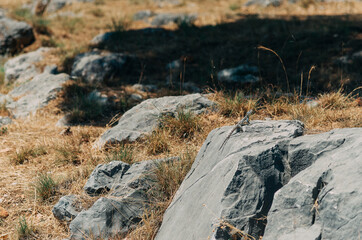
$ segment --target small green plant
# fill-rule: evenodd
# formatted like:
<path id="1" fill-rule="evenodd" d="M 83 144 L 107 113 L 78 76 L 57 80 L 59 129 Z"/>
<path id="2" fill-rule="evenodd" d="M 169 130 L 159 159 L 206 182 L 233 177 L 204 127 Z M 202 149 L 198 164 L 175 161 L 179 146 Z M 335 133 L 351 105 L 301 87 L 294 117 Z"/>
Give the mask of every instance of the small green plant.
<path id="1" fill-rule="evenodd" d="M 37 179 L 34 185 L 35 191 L 36 189 L 36 194 L 37 198 L 41 200 L 41 201 L 45 201 L 50 199 L 56 194 L 58 185 L 49 174 L 40 174 Z"/>
<path id="2" fill-rule="evenodd" d="M 43 146 L 37 146 L 39 147 L 31 148 L 24 148 L 19 151 L 17 151 L 14 157 L 10 159 L 11 163 L 16 164 L 14 165 L 22 164 L 28 161 L 33 158 L 47 154 L 47 151 L 45 147 Z"/>
<path id="3" fill-rule="evenodd" d="M 8 132 L 8 128 L 6 127 L 1 127 L 0 132 L 0 136 L 6 135 Z"/>
<path id="4" fill-rule="evenodd" d="M 105 161 L 107 162 L 116 161 L 120 161 L 131 164 L 133 160 L 133 151 L 130 147 L 122 146 L 118 149 L 114 149 L 116 150 L 111 151 L 111 153 L 106 155 Z"/>
<path id="5" fill-rule="evenodd" d="M 20 216 L 22 217 L 19 217 L 17 228 L 17 231 L 19 239 L 26 239 L 30 236 L 33 235 L 33 231 L 34 232 L 32 228 L 27 222 L 26 218 L 24 216 Z"/>

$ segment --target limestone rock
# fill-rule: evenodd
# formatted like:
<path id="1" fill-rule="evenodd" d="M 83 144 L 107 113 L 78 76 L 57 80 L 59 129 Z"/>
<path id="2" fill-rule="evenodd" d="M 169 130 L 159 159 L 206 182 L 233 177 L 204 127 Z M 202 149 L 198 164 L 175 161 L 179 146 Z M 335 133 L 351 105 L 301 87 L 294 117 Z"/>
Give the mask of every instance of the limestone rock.
<path id="1" fill-rule="evenodd" d="M 35 39 L 32 27 L 25 22 L 21 22 L 11 19 L 4 17 L 0 17 L 0 55 L 7 54 L 13 54 L 20 51 L 23 48 L 33 43 Z"/>
<path id="2" fill-rule="evenodd" d="M 163 14 L 159 14 L 154 17 L 151 22 L 151 25 L 156 26 L 161 26 L 166 25 L 170 23 L 184 23 L 190 25 L 191 25 L 196 21 L 197 17 L 197 15 L 195 14 L 183 14 L 165 13 L 161 13 Z"/>
<path id="3" fill-rule="evenodd" d="M 70 223 L 71 240 L 87 239 L 87 236 L 91 236 L 96 239 L 108 239 L 118 234 L 122 234 L 126 233 L 137 225 L 141 219 L 141 217 L 147 207 L 147 204 L 150 200 L 147 193 L 154 185 L 153 171 L 160 163 L 174 161 L 178 160 L 178 158 L 170 158 L 166 159 L 152 160 L 132 164 L 124 173 L 125 168 L 118 169 L 113 176 L 118 175 L 115 180 L 108 196 L 102 197 L 95 202 L 92 207 L 85 211 L 83 211 Z M 117 162 L 111 162 L 109 170 L 113 168 Z M 101 167 L 108 168 L 107 164 Z M 122 166 L 122 162 L 117 163 Z"/>
<path id="4" fill-rule="evenodd" d="M 175 114 L 179 110 L 189 111 L 195 114 L 201 114 L 211 107 L 216 106 L 213 102 L 200 94 L 189 94 L 191 95 L 163 97 L 159 98 L 146 100 L 126 112 L 121 118 L 116 126 L 106 131 L 96 143 L 95 146 L 99 148 L 103 146 L 107 143 L 114 143 L 127 141 L 132 142 L 143 136 L 152 132 L 155 127 L 159 124 L 159 118 L 166 112 L 170 112 Z"/>
<path id="5" fill-rule="evenodd" d="M 353 129 L 338 129 L 322 134 L 300 137 L 290 142 L 290 153 L 289 160 L 295 176 L 275 194 L 274 200 L 268 216 L 268 221 L 263 240 L 286 239 L 329 239 L 333 240 L 342 239 L 355 239 L 360 233 L 362 218 L 362 191 L 361 187 L 362 177 L 362 163 L 361 159 L 362 153 L 362 128 Z"/>
<path id="6" fill-rule="evenodd" d="M 56 97 L 57 92 L 61 90 L 62 86 L 70 77 L 66 74 L 60 74 L 56 75 L 44 73 L 34 77 L 31 81 L 20 85 L 12 90 L 8 95 L 13 98 L 18 98 L 18 100 L 10 103 L 6 105 L 15 118 L 25 117 L 36 112 L 39 109 L 46 106 L 48 102 Z"/>
<path id="7" fill-rule="evenodd" d="M 252 236 L 257 239 L 262 234 L 265 222 L 259 219 L 266 215 L 270 207 L 274 192 L 287 183 L 290 177 L 286 161 L 288 142 L 303 133 L 303 124 L 298 121 L 252 121 L 250 125 L 245 126 L 244 132 L 234 133 L 222 148 L 223 142 L 234 126 L 223 127 L 213 130 L 208 136 L 200 150 L 191 169 L 174 197 L 163 218 L 163 222 L 155 239 L 160 240 L 168 239 L 172 236 L 173 240 L 194 239 L 233 239 L 233 231 L 223 224 L 226 222 Z"/>
<path id="8" fill-rule="evenodd" d="M 5 72 L 5 83 L 14 83 L 12 82 L 23 83 L 31 79 L 35 76 L 41 73 L 41 70 L 35 64 L 43 60 L 43 55 L 51 49 L 49 48 L 39 48 L 38 50 L 24 54 L 18 56 L 7 61 L 4 66 Z"/>

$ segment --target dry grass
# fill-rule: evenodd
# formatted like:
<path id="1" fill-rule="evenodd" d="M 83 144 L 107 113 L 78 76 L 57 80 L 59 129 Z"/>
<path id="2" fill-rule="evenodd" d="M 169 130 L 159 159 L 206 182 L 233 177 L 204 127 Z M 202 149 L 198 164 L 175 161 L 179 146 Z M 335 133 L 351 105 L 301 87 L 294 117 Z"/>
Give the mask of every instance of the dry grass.
<path id="1" fill-rule="evenodd" d="M 86 196 L 82 189 L 89 175 L 96 165 L 115 159 L 136 162 L 147 159 L 177 156 L 181 153 L 192 157 L 184 157 L 182 161 L 169 165 L 161 165 L 157 171 L 159 189 L 153 193 L 162 193 L 163 199 L 159 201 L 154 201 L 155 205 L 145 213 L 139 227 L 129 235 L 129 239 L 152 239 L 162 220 L 162 215 L 170 202 L 172 197 L 191 164 L 195 154 L 201 146 L 207 135 L 212 129 L 225 125 L 235 124 L 240 118 L 244 112 L 251 108 L 257 108 L 256 113 L 252 115 L 251 120 L 268 118 L 275 119 L 298 119 L 304 122 L 309 133 L 315 133 L 327 131 L 335 128 L 352 127 L 361 127 L 362 110 L 353 97 L 346 95 L 341 91 L 337 93 L 324 94 L 315 100 L 320 104 L 315 107 L 310 107 L 303 101 L 297 101 L 298 97 L 290 98 L 282 97 L 270 99 L 263 97 L 259 101 L 240 98 L 241 104 L 237 112 L 241 114 L 224 114 L 225 94 L 218 92 L 210 97 L 220 103 L 220 111 L 198 116 L 195 126 L 187 120 L 185 126 L 192 129 L 197 125 L 196 131 L 186 139 L 183 134 L 172 132 L 170 128 L 159 128 L 145 140 L 104 151 L 93 150 L 92 144 L 105 129 L 101 127 L 93 127 L 87 126 L 71 128 L 72 134 L 67 136 L 59 135 L 61 129 L 54 125 L 60 117 L 49 107 L 35 116 L 25 120 L 17 120 L 14 124 L 7 126 L 9 132 L 0 138 L 1 149 L 0 154 L 0 186 L 1 206 L 8 210 L 10 215 L 0 226 L 0 231 L 8 234 L 12 239 L 18 234 L 14 230 L 20 216 L 24 216 L 37 230 L 34 234 L 39 238 L 43 239 L 66 238 L 68 232 L 67 227 L 57 221 L 51 214 L 51 208 L 60 196 L 71 194 L 81 194 L 89 205 L 96 200 Z M 38 179 L 38 173 L 48 173 L 57 184 L 56 191 L 43 198 L 52 201 L 39 201 L 42 197 L 34 195 L 35 191 L 34 185 Z M 8 164 L 8 158 L 25 149 L 31 149 L 36 152 L 36 147 L 45 149 L 44 154 L 35 154 L 31 151 L 25 164 L 13 165 Z M 174 117 L 171 122 L 178 121 Z M 233 100 L 237 106 L 238 101 Z"/>
<path id="2" fill-rule="evenodd" d="M 250 119 L 297 119 L 304 122 L 308 133 L 324 132 L 335 128 L 362 127 L 362 110 L 354 96 L 345 94 L 342 90 L 320 94 L 315 100 L 319 104 L 313 108 L 301 96 L 305 92 L 308 97 L 316 81 L 322 81 L 323 74 L 343 82 L 349 76 L 336 74 L 330 64 L 332 59 L 328 58 L 327 63 L 321 61 L 317 68 L 313 67 L 319 56 L 319 38 L 330 39 L 335 31 L 341 36 L 352 36 L 356 41 L 362 37 L 346 27 L 342 16 L 362 13 L 362 3 L 325 3 L 317 4 L 313 1 L 304 1 L 298 5 L 285 4 L 280 8 L 255 6 L 246 7 L 233 0 L 200 0 L 193 6 L 186 2 L 180 6 L 159 8 L 149 0 L 130 1 L 98 0 L 94 3 L 74 3 L 61 11 L 72 11 L 81 17 L 32 18 L 16 10 L 27 0 L 6 0 L 0 2 L 0 7 L 11 9 L 12 15 L 29 22 L 36 28 L 36 42 L 24 50 L 31 51 L 43 45 L 56 47 L 40 65 L 57 64 L 61 70 L 69 72 L 74 56 L 89 49 L 88 45 L 91 39 L 98 34 L 111 30 L 120 31 L 140 29 L 150 25 L 142 21 L 131 21 L 133 14 L 146 8 L 157 13 L 169 12 L 182 13 L 198 12 L 199 16 L 194 27 L 182 27 L 172 24 L 164 27 L 176 35 L 166 48 L 160 39 L 156 38 L 155 43 L 144 41 L 137 36 L 129 35 L 119 51 L 135 53 L 151 60 L 142 64 L 134 79 L 141 81 L 144 76 L 161 80 L 163 75 L 158 73 L 167 62 L 187 55 L 184 80 L 202 79 L 211 75 L 211 80 L 215 81 L 212 71 L 228 66 L 235 66 L 244 60 L 240 56 L 252 56 L 264 73 L 271 69 L 280 69 L 279 62 L 284 66 L 280 75 L 266 75 L 281 80 L 280 84 L 292 89 L 293 80 L 300 88 L 293 97 L 281 96 L 265 87 L 256 94 L 256 98 L 250 97 L 240 91 L 227 93 L 217 90 L 211 98 L 219 104 L 219 111 L 195 117 L 184 112 L 174 117 L 165 118 L 162 125 L 144 140 L 100 151 L 93 149 L 92 144 L 107 128 L 92 126 L 71 127 L 72 134 L 67 136 L 58 135 L 62 129 L 55 126 L 61 112 L 73 112 L 76 120 L 81 121 L 102 117 L 104 113 L 92 108 L 92 104 L 82 102 L 82 96 L 91 91 L 86 87 L 69 84 L 60 97 L 37 115 L 23 120 L 17 120 L 6 128 L 6 132 L 0 134 L 0 205 L 9 211 L 9 217 L 0 221 L 0 233 L 12 240 L 25 236 L 36 239 L 60 239 L 68 237 L 68 227 L 55 219 L 50 210 L 61 195 L 80 194 L 86 206 L 90 206 L 96 199 L 83 194 L 83 187 L 89 175 L 97 164 L 119 159 L 130 163 L 151 159 L 182 155 L 181 161 L 168 165 L 161 165 L 156 171 L 158 186 L 152 193 L 155 200 L 151 208 L 146 211 L 138 228 L 129 234 L 128 239 L 153 239 L 162 221 L 162 216 L 182 180 L 190 167 L 195 156 L 210 131 L 221 126 L 235 124 L 250 109 L 256 110 Z M 332 30 L 314 29 L 313 15 L 340 16 L 342 20 L 327 21 Z M 116 109 L 123 113 L 130 105 L 122 100 L 127 96 L 126 87 L 108 90 L 108 94 L 122 99 Z M 0 67 L 0 93 L 7 93 L 11 86 L 3 85 L 4 71 L 2 61 Z M 256 53 L 255 47 L 260 43 L 269 46 L 263 48 L 279 57 L 264 53 Z M 338 46 L 327 47 L 332 57 L 344 53 Z M 297 64 L 309 67 L 304 71 L 306 78 L 305 84 L 299 77 L 302 70 Z M 322 32 L 311 43 L 303 40 L 317 33 Z M 45 187 L 39 184 L 39 174 L 45 174 Z M 0 105 L 0 115 L 10 115 L 5 107 Z M 239 31 L 240 26 L 255 24 L 252 28 Z M 119 9 L 127 9 L 127 15 L 119 16 Z M 297 41 L 297 50 L 286 43 Z M 83 107 L 79 109 L 70 104 L 77 101 Z M 242 232 L 233 229 L 236 235 L 249 237 Z M 311 59 L 301 60 L 309 51 Z M 155 60 L 154 55 L 161 56 L 162 61 Z M 298 21 L 292 22 L 292 17 L 298 17 Z M 206 48 L 199 48 L 198 41 Z M 225 44 L 225 36 L 231 44 Z M 225 227 L 233 228 L 223 221 Z M 311 16 L 312 21 L 303 21 Z M 325 24 L 322 16 L 320 23 Z M 288 29 L 286 36 L 283 29 Z M 9 158 L 14 164 L 9 165 Z M 266 26 L 265 21 L 271 22 Z M 215 48 L 222 45 L 227 47 Z M 284 57 L 290 53 L 289 58 Z"/>

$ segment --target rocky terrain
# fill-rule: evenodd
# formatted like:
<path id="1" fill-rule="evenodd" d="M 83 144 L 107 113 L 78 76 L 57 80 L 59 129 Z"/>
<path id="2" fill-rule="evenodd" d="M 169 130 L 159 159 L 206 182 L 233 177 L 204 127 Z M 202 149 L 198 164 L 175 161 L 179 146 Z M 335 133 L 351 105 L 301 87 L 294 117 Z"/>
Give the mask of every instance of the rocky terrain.
<path id="1" fill-rule="evenodd" d="M 217 240 L 240 239 L 358 239 L 361 234 L 362 210 L 361 168 L 362 164 L 362 56 L 361 52 L 362 34 L 362 3 L 358 1 L 301 1 L 257 0 L 245 1 L 223 0 L 18 0 L 0 2 L 0 240 L 17 239 L 213 239 Z M 233 132 L 235 125 L 249 110 L 253 110 L 250 122 Z"/>

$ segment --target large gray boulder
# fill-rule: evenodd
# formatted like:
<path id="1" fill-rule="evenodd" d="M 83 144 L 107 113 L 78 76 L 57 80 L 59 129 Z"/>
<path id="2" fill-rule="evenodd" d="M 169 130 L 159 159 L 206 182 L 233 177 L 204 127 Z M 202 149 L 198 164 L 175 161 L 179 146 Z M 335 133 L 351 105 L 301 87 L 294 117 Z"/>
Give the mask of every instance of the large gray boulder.
<path id="1" fill-rule="evenodd" d="M 4 66 L 5 72 L 5 83 L 14 83 L 12 82 L 23 83 L 31 79 L 35 76 L 41 73 L 41 69 L 36 66 L 36 64 L 44 59 L 44 53 L 48 52 L 51 48 L 39 48 L 38 50 L 24 54 L 18 56 L 7 61 Z"/>
<path id="2" fill-rule="evenodd" d="M 292 239 L 296 240 L 313 239 L 326 239 L 330 240 L 349 239 L 357 239 L 361 232 L 362 214 L 362 190 L 361 186 L 362 180 L 362 128 L 355 129 L 337 129 L 327 133 L 316 135 L 300 137 L 290 142 L 289 153 L 289 160 L 292 168 L 296 169 L 295 177 L 275 194 L 273 204 L 268 215 L 268 221 L 263 240 L 277 240 Z"/>
<path id="3" fill-rule="evenodd" d="M 119 169 L 120 173 L 114 182 L 112 187 L 108 196 L 102 197 L 95 202 L 92 207 L 85 211 L 83 211 L 70 223 L 71 240 L 90 239 L 88 238 L 101 239 L 108 239 L 119 234 L 124 234 L 137 225 L 140 221 L 149 201 L 150 201 L 148 191 L 155 186 L 154 170 L 163 162 L 175 161 L 179 158 L 167 158 L 169 159 L 151 160 L 132 164 L 128 170 L 124 173 L 124 167 Z M 112 168 L 117 162 L 111 162 Z M 122 165 L 122 161 L 118 163 Z"/>
<path id="4" fill-rule="evenodd" d="M 124 54 L 116 53 L 107 53 L 94 51 L 80 54 L 76 57 L 72 69 L 71 76 L 80 78 L 85 82 L 94 84 L 99 83 L 115 83 L 121 81 L 121 77 L 129 71 L 131 67 L 133 57 Z"/>
<path id="5" fill-rule="evenodd" d="M 179 96 L 173 96 L 149 99 L 132 108 L 123 115 L 116 126 L 106 131 L 95 144 L 95 147 L 100 148 L 108 143 L 117 143 L 126 141 L 133 142 L 147 134 L 151 133 L 158 125 L 161 116 L 166 113 L 176 114 L 178 110 L 190 111 L 191 113 L 200 114 L 206 111 L 216 104 L 201 94 L 189 94 L 191 95 Z"/>
<path id="6" fill-rule="evenodd" d="M 229 83 L 239 83 L 243 84 L 248 83 L 254 83 L 260 81 L 260 78 L 257 76 L 258 72 L 258 68 L 255 66 L 251 66 L 247 64 L 245 64 L 239 66 L 235 68 L 225 69 L 218 72 L 217 77 L 219 81 Z"/>
<path id="7" fill-rule="evenodd" d="M 19 118 L 28 116 L 34 113 L 39 109 L 45 107 L 49 102 L 51 100 L 55 98 L 57 94 L 62 88 L 62 86 L 70 77 L 66 74 L 61 74 L 55 75 L 47 73 L 43 73 L 34 77 L 31 81 L 20 85 L 12 90 L 8 95 L 13 98 L 16 98 L 17 100 L 6 105 L 6 106 L 10 111 L 15 118 Z"/>
<path id="8" fill-rule="evenodd" d="M 196 239 L 233 239 L 232 229 L 226 227 L 226 222 L 258 239 L 264 229 L 265 222 L 259 219 L 266 216 L 271 205 L 273 194 L 290 179 L 290 173 L 287 162 L 288 144 L 293 138 L 300 136 L 303 132 L 303 124 L 298 121 L 252 121 L 250 125 L 244 127 L 244 132 L 234 133 L 222 148 L 222 145 L 227 136 L 233 128 L 233 126 L 224 127 L 213 130 L 208 136 L 200 150 L 190 171 L 181 185 L 164 215 L 162 224 L 156 237 L 157 240 L 169 240 L 171 235 L 173 240 Z"/>
<path id="9" fill-rule="evenodd" d="M 11 19 L 4 17 L 0 17 L 0 55 L 9 54 L 13 54 L 20 51 L 20 50 L 34 42 L 35 39 L 32 27 L 25 22 L 21 22 Z"/>

